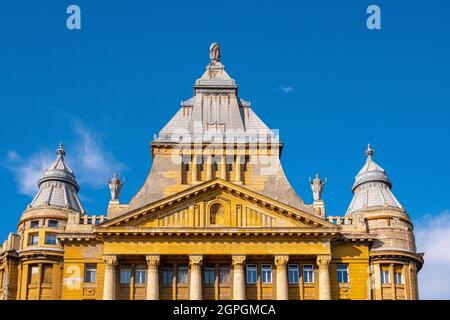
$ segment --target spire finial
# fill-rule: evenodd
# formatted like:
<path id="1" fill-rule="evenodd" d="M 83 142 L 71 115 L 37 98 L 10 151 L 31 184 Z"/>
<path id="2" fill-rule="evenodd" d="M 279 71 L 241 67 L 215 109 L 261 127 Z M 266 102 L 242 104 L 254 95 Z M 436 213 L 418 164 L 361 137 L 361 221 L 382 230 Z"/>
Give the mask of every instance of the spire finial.
<path id="1" fill-rule="evenodd" d="M 374 150 L 371 148 L 371 144 L 369 143 L 365 152 L 365 155 L 368 157 L 372 158 L 373 154 L 374 154 Z"/>
<path id="2" fill-rule="evenodd" d="M 57 151 L 58 158 L 64 158 L 64 157 L 66 154 L 63 148 L 63 143 L 61 142 L 60 141 L 59 148 Z"/>

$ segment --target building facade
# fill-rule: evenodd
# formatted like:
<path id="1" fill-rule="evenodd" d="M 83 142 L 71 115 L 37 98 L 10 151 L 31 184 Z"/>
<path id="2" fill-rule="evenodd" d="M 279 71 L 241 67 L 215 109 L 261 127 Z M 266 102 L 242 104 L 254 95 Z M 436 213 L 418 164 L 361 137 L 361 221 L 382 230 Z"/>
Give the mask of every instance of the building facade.
<path id="1" fill-rule="evenodd" d="M 412 224 L 407 213 L 391 191 L 392 184 L 386 173 L 374 160 L 374 152 L 370 146 L 366 149 L 366 162 L 356 177 L 353 187 L 353 198 L 345 215 L 331 216 L 326 214 L 322 193 L 325 183 L 318 177 L 310 181 L 314 202 L 307 205 L 290 185 L 283 171 L 280 160 L 283 147 L 276 132 L 269 129 L 255 113 L 250 103 L 238 96 L 238 86 L 226 72 L 220 60 L 220 46 L 215 42 L 210 48 L 210 62 L 201 78 L 195 82 L 193 97 L 182 102 L 179 110 L 150 144 L 152 165 L 149 175 L 142 187 L 127 205 L 119 202 L 123 181 L 116 175 L 109 183 L 111 198 L 106 215 L 87 215 L 78 196 L 79 188 L 75 175 L 66 163 L 66 154 L 61 144 L 56 159 L 46 170 L 38 182 L 39 191 L 21 216 L 16 233 L 11 233 L 0 249 L 0 298 L 5 299 L 21 299 L 152 300 L 163 299 L 218 300 L 235 299 L 321 300 L 340 299 L 372 300 L 392 299 L 407 300 L 418 299 L 417 274 L 423 263 L 423 255 L 416 251 Z"/>

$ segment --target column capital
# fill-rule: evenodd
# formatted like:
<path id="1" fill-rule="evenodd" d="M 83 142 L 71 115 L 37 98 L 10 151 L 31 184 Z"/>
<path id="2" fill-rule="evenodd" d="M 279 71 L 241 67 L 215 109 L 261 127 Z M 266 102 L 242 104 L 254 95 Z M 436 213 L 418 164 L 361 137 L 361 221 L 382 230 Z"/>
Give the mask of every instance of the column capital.
<path id="1" fill-rule="evenodd" d="M 287 264 L 289 260 L 289 255 L 277 255 L 274 257 L 275 265 L 278 266 L 283 266 L 287 265 Z"/>
<path id="2" fill-rule="evenodd" d="M 244 264 L 246 260 L 246 256 L 244 255 L 233 255 L 232 258 L 232 264 L 235 265 L 240 265 Z"/>
<path id="3" fill-rule="evenodd" d="M 148 255 L 147 254 L 146 259 L 148 266 L 159 266 L 160 262 L 160 256 L 158 255 Z"/>
<path id="4" fill-rule="evenodd" d="M 203 256 L 201 255 L 193 255 L 189 256 L 189 264 L 192 265 L 201 265 L 203 261 Z"/>
<path id="5" fill-rule="evenodd" d="M 322 266 L 327 267 L 331 261 L 331 255 L 317 255 L 317 264 L 320 268 Z"/>
<path id="6" fill-rule="evenodd" d="M 103 260 L 105 264 L 113 266 L 116 266 L 118 264 L 118 260 L 116 255 L 105 255 L 107 256 L 103 256 Z"/>

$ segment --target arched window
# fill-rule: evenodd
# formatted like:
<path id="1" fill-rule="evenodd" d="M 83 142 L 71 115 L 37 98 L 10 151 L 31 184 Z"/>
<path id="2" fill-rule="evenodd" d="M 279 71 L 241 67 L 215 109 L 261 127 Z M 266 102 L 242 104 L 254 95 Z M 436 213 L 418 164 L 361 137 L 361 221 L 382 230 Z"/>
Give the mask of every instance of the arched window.
<path id="1" fill-rule="evenodd" d="M 210 208 L 210 225 L 221 225 L 223 224 L 224 216 L 224 209 L 223 205 L 219 203 L 214 203 Z"/>

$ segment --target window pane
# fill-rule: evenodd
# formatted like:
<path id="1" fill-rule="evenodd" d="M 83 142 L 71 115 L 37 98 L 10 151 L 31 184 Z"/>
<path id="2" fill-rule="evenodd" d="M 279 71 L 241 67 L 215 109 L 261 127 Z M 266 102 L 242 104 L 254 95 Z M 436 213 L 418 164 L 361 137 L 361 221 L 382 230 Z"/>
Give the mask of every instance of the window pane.
<path id="1" fill-rule="evenodd" d="M 261 273 L 262 283 L 271 283 L 272 281 L 272 266 L 270 265 L 262 265 Z"/>
<path id="2" fill-rule="evenodd" d="M 210 266 L 211 267 L 205 267 L 204 270 L 204 283 L 207 285 L 213 285 L 215 282 L 215 268 Z"/>
<path id="3" fill-rule="evenodd" d="M 128 284 L 130 283 L 131 273 L 131 269 L 121 269 L 120 272 L 120 284 Z"/>
<path id="4" fill-rule="evenodd" d="M 297 265 L 289 265 L 288 268 L 288 279 L 290 284 L 298 284 L 299 282 L 299 266 Z"/>
<path id="5" fill-rule="evenodd" d="M 30 234 L 29 237 L 30 235 L 29 241 L 29 245 L 38 245 L 39 239 L 38 234 Z"/>
<path id="6" fill-rule="evenodd" d="M 166 285 L 172 285 L 173 283 L 173 267 L 171 266 L 165 266 L 163 269 L 163 284 Z"/>
<path id="7" fill-rule="evenodd" d="M 188 267 L 184 265 L 180 266 L 178 266 L 177 283 L 180 284 L 187 284 L 188 280 Z"/>
<path id="8" fill-rule="evenodd" d="M 56 235 L 54 234 L 47 234 L 46 237 L 45 244 L 50 245 L 56 245 L 57 240 L 56 239 Z"/>
<path id="9" fill-rule="evenodd" d="M 146 273 L 147 273 L 145 269 L 137 269 L 135 273 L 135 283 L 138 284 L 145 284 L 146 282 Z"/>
<path id="10" fill-rule="evenodd" d="M 395 284 L 402 284 L 403 282 L 402 273 L 398 272 L 395 272 L 394 276 L 395 282 Z"/>
<path id="11" fill-rule="evenodd" d="M 314 281 L 314 269 L 312 265 L 304 265 L 303 268 L 303 273 L 304 283 L 313 283 Z"/>
<path id="12" fill-rule="evenodd" d="M 230 271 L 229 267 L 227 267 L 223 266 L 225 267 L 220 267 L 219 272 L 219 283 L 224 285 L 228 285 L 230 282 Z"/>
<path id="13" fill-rule="evenodd" d="M 341 283 L 348 283 L 348 265 L 340 264 L 338 265 L 337 266 L 337 274 L 338 282 Z"/>
<path id="14" fill-rule="evenodd" d="M 96 265 L 86 265 L 85 270 L 85 277 L 84 282 L 87 283 L 96 283 Z"/>
<path id="15" fill-rule="evenodd" d="M 390 282 L 390 272 L 387 270 L 382 270 L 381 273 L 381 283 L 384 284 L 389 284 Z"/>
<path id="16" fill-rule="evenodd" d="M 39 267 L 37 266 L 31 266 L 31 272 L 29 280 L 30 285 L 31 284 L 36 284 L 38 283 L 39 271 Z"/>
<path id="17" fill-rule="evenodd" d="M 54 228 L 58 227 L 58 221 L 56 220 L 49 220 L 48 223 L 48 227 L 50 227 Z"/>
<path id="18" fill-rule="evenodd" d="M 30 228 L 38 228 L 39 226 L 39 221 L 37 220 L 33 220 L 35 221 L 31 221 L 30 224 Z"/>
<path id="19" fill-rule="evenodd" d="M 247 265 L 247 283 L 256 283 L 257 281 L 257 270 L 256 265 Z"/>

